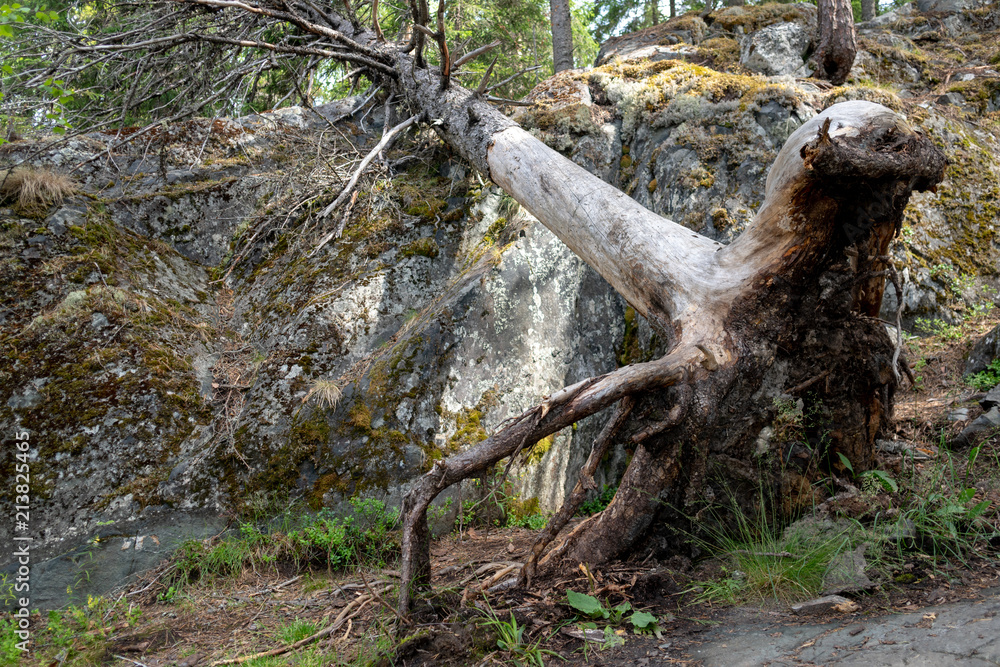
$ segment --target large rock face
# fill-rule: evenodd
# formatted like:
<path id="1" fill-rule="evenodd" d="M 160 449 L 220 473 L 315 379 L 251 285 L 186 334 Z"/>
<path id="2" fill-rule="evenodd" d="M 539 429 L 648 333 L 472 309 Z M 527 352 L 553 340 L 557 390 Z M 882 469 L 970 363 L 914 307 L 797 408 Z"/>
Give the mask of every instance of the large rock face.
<path id="1" fill-rule="evenodd" d="M 806 28 L 796 23 L 784 22 L 770 25 L 750 35 L 744 40 L 741 51 L 740 63 L 753 72 L 770 76 L 779 75 L 808 76 L 811 72 L 810 68 L 805 64 L 806 56 L 813 44 L 812 36 Z"/>
<path id="2" fill-rule="evenodd" d="M 161 134 L 153 161 L 144 146 L 125 146 L 108 161 L 91 161 L 78 176 L 83 193 L 46 212 L 0 209 L 0 271 L 6 286 L 0 312 L 0 429 L 30 431 L 34 535 L 39 557 L 63 554 L 44 565 L 53 604 L 62 604 L 63 581 L 84 581 L 86 553 L 117 581 L 184 538 L 217 532 L 221 514 L 268 512 L 298 497 L 313 506 L 336 506 L 355 493 L 395 498 L 435 460 L 480 441 L 504 420 L 566 384 L 654 355 L 660 342 L 599 276 L 505 196 L 438 152 L 430 168 L 418 164 L 363 187 L 351 209 L 321 221 L 316 214 L 339 190 L 357 152 L 372 142 L 371 118 L 348 118 L 335 138 L 325 123 L 297 108 L 236 121 L 191 121 Z M 957 318 L 981 298 L 981 286 L 995 283 L 998 261 L 996 221 L 1000 167 L 991 106 L 997 89 L 978 64 L 941 91 L 934 58 L 922 13 L 910 8 L 862 27 L 855 83 L 838 89 L 787 76 L 750 75 L 739 60 L 749 45 L 774 46 L 764 31 L 789 31 L 812 40 L 816 11 L 809 5 L 765 5 L 688 16 L 606 43 L 597 69 L 562 73 L 538 86 L 517 119 L 530 131 L 651 209 L 724 243 L 739 235 L 762 201 L 767 170 L 785 139 L 817 111 L 844 99 L 871 99 L 900 110 L 944 148 L 952 164 L 938 191 L 914 196 L 893 253 L 904 280 L 904 318 Z M 515 470 L 514 489 L 550 509 L 559 505 L 602 422 L 598 416 L 539 444 Z M 105 151 L 109 138 L 97 133 L 30 159 L 37 166 L 78 164 Z M 951 16 L 960 36 L 996 17 L 978 10 Z M 315 249 L 327 229 L 349 214 L 344 238 Z M 35 146 L 15 142 L 5 147 L 5 163 L 28 157 Z M 613 481 L 627 454 L 618 450 L 597 482 Z M 0 470 L 13 474 L 12 449 L 0 449 Z M 871 83 L 898 74 L 894 91 Z M 892 291 L 883 318 L 895 319 Z M 937 102 L 946 93 L 959 95 L 961 102 Z M 327 109 L 332 117 L 350 105 Z"/>

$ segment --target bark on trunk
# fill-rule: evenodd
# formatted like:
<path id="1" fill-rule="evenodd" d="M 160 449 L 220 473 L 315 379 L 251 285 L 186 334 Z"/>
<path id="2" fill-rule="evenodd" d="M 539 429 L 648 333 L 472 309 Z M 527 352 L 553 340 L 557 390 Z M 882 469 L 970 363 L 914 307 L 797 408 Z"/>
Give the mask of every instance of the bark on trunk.
<path id="1" fill-rule="evenodd" d="M 876 0 L 861 0 L 861 15 L 862 21 L 870 21 L 876 17 Z"/>
<path id="2" fill-rule="evenodd" d="M 828 79 L 834 85 L 839 85 L 845 81 L 853 65 L 857 50 L 854 27 L 853 9 L 850 0 L 818 0 L 818 25 L 819 37 L 815 60 L 817 67 L 816 77 Z"/>
<path id="3" fill-rule="evenodd" d="M 550 6 L 553 52 L 554 71 L 558 72 L 574 68 L 572 30 L 570 9 L 568 0 L 550 0 Z"/>

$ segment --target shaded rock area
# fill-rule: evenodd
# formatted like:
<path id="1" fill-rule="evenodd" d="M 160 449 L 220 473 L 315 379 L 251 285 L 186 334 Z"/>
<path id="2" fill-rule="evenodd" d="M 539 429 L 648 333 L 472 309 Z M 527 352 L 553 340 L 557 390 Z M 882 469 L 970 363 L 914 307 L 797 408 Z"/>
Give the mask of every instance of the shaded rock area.
<path id="1" fill-rule="evenodd" d="M 967 376 L 984 371 L 994 359 L 1000 358 L 1000 326 L 992 330 L 975 343 L 967 359 L 964 371 Z"/>
<path id="2" fill-rule="evenodd" d="M 560 387 L 655 355 L 661 342 L 603 280 L 506 196 L 429 143 L 429 136 L 410 137 L 348 207 L 322 220 L 317 214 L 338 192 L 381 129 L 381 112 L 359 113 L 357 97 L 311 111 L 295 107 L 240 119 L 192 120 L 108 150 L 120 137 L 113 132 L 85 135 L 39 155 L 28 141 L 5 144 L 0 161 L 63 169 L 76 165 L 80 192 L 45 213 L 0 208 L 0 274 L 6 285 L 0 311 L 0 429 L 30 431 L 34 539 L 41 568 L 55 581 L 85 581 L 91 569 L 108 573 L 74 589 L 81 596 L 149 564 L 122 546 L 155 534 L 161 547 L 223 526 L 211 517 L 264 515 L 297 500 L 314 508 L 339 506 L 358 493 L 398 500 L 409 482 L 439 459 L 481 441 L 501 423 Z M 904 326 L 921 318 L 954 321 L 983 300 L 983 288 L 997 285 L 1000 163 L 996 134 L 997 74 L 969 41 L 997 28 L 996 9 L 970 9 L 949 15 L 947 25 L 909 5 L 860 27 L 861 53 L 850 85 L 838 88 L 803 78 L 815 31 L 815 9 L 808 5 L 766 5 L 687 15 L 604 44 L 596 69 L 567 71 L 540 84 L 515 116 L 529 131 L 658 213 L 724 243 L 738 237 L 762 201 L 768 168 L 788 135 L 823 108 L 847 99 L 872 99 L 902 112 L 946 151 L 951 164 L 938 192 L 914 195 L 891 253 L 901 273 Z M 515 470 L 511 490 L 549 510 L 559 506 L 603 421 L 597 416 L 538 444 Z M 615 482 L 628 454 L 619 447 L 598 473 L 597 485 Z M 474 484 L 443 496 L 438 514 L 444 527 Z M 317 240 L 346 217 L 344 237 L 316 251 Z M 773 48 L 788 56 L 780 67 L 753 60 Z M 882 316 L 894 322 L 897 300 L 890 286 Z M 3 449 L 0 470 L 12 475 L 13 452 Z M 970 54 L 962 64 L 947 59 L 954 48 Z"/>

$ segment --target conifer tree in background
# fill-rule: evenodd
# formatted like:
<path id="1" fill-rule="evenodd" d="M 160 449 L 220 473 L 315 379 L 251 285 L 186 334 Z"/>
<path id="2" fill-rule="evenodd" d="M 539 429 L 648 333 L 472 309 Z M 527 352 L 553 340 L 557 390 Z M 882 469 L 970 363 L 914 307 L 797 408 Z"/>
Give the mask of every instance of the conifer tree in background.
<path id="1" fill-rule="evenodd" d="M 573 38 L 569 0 L 550 0 L 553 59 L 554 71 L 558 72 L 573 68 L 574 64 L 573 57 Z"/>
<path id="2" fill-rule="evenodd" d="M 835 85 L 844 84 L 853 65 L 857 51 L 857 45 L 855 36 L 853 7 L 850 0 L 818 0 L 818 45 L 814 59 L 817 66 L 815 77 L 826 79 Z"/>

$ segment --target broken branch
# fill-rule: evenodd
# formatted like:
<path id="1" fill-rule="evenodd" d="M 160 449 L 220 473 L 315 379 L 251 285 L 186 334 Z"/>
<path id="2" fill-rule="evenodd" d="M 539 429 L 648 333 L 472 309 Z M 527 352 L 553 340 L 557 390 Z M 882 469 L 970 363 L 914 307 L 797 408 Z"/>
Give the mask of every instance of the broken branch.
<path id="1" fill-rule="evenodd" d="M 356 171 L 355 171 L 347 185 L 336 199 L 320 213 L 319 217 L 324 218 L 341 205 L 352 192 L 362 174 L 374 158 L 386 148 L 398 134 L 412 125 L 421 117 L 420 113 L 399 124 L 383 134 L 382 138 L 372 151 L 367 154 Z M 341 235 L 347 219 L 343 219 L 336 229 L 323 238 L 310 255 L 315 255 L 328 241 Z"/>
<path id="2" fill-rule="evenodd" d="M 467 53 L 455 60 L 453 64 L 453 68 L 457 68 L 475 58 L 486 53 L 502 43 L 498 40 L 476 49 L 468 53 Z"/>

